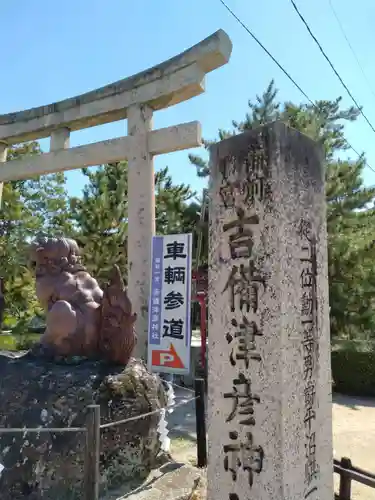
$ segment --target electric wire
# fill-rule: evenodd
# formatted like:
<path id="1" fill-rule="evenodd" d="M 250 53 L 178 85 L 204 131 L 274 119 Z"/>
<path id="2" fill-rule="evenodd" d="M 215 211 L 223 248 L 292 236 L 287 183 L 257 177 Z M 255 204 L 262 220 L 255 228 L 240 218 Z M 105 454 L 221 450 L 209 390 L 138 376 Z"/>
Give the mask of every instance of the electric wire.
<path id="1" fill-rule="evenodd" d="M 235 13 L 224 0 L 218 0 L 231 15 L 253 39 L 271 59 L 308 101 L 312 106 L 320 112 L 319 108 L 317 106 L 302 88 L 290 74 L 282 65 L 272 54 L 264 45 L 259 39 L 250 29 Z M 347 145 L 358 157 L 362 156 L 351 144 L 346 138 L 345 140 Z M 369 168 L 375 173 L 375 169 L 365 160 L 365 165 Z"/>
<path id="2" fill-rule="evenodd" d="M 290 0 L 291 4 L 302 22 L 305 26 L 308 32 L 318 47 L 320 51 L 326 60 L 344 88 L 365 120 L 375 134 L 375 129 L 370 121 L 363 111 L 363 110 L 345 83 L 343 79 L 336 69 L 332 62 L 324 50 L 322 46 L 316 37 L 313 33 L 309 25 L 304 17 L 299 10 L 294 0 Z"/>
<path id="3" fill-rule="evenodd" d="M 375 93 L 364 70 L 356 53 L 347 35 L 338 15 L 333 5 L 333 4 L 332 0 L 329 0 L 329 4 L 333 14 L 347 43 L 352 54 L 355 59 L 360 70 L 363 76 L 363 77 L 367 84 L 369 89 L 375 99 Z"/>

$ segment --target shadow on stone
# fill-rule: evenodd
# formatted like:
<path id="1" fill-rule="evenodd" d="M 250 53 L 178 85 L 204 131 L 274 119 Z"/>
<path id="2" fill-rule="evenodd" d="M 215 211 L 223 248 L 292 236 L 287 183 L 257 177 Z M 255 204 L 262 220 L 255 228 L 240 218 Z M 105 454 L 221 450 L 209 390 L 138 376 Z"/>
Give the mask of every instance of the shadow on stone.
<path id="1" fill-rule="evenodd" d="M 101 424 L 136 416 L 159 409 L 166 404 L 164 391 L 159 377 L 149 373 L 142 362 L 132 358 L 127 367 L 114 367 L 102 362 L 86 361 L 76 365 L 58 364 L 29 354 L 21 358 L 13 359 L 0 356 L 0 427 L 26 428 L 50 428 L 85 427 L 87 405 L 99 403 L 101 410 Z M 0 434 L 0 461 L 5 467 L 0 478 L 1 500 L 30 499 L 50 499 L 73 500 L 82 498 L 83 486 L 85 438 L 84 433 L 26 433 Z M 102 493 L 127 482 L 134 488 L 144 480 L 155 466 L 160 447 L 157 429 L 159 414 L 101 430 L 100 474 L 101 480 L 100 489 Z"/>

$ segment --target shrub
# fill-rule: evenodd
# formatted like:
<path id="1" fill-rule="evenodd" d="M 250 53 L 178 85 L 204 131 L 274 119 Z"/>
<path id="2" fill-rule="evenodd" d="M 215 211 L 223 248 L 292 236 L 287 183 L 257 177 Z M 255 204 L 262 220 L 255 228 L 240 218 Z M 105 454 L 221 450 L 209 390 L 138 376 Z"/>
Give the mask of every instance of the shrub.
<path id="1" fill-rule="evenodd" d="M 338 350 L 332 352 L 332 375 L 334 383 L 334 390 L 338 392 L 350 395 L 365 396 L 375 396 L 375 352 L 361 352 L 353 350 Z"/>

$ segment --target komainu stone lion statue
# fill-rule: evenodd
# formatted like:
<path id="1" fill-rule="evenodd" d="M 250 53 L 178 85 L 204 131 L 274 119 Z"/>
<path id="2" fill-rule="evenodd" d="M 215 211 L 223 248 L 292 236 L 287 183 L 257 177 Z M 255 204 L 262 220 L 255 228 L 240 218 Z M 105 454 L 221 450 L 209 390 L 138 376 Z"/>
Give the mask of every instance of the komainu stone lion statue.
<path id="1" fill-rule="evenodd" d="M 46 329 L 41 338 L 41 344 L 55 355 L 67 357 L 74 356 L 103 358 L 116 363 L 127 364 L 136 343 L 134 328 L 136 314 L 132 314 L 132 308 L 117 265 L 113 270 L 108 286 L 102 290 L 97 282 L 87 271 L 82 263 L 78 245 L 74 240 L 66 238 L 38 238 L 31 246 L 30 253 L 36 276 L 36 290 L 37 296 L 46 311 Z"/>

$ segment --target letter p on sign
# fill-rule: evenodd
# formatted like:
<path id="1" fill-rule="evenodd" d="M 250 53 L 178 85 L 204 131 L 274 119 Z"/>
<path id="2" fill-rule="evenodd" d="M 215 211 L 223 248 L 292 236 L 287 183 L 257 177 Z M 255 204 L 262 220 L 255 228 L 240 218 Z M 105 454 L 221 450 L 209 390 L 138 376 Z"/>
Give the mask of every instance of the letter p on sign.
<path id="1" fill-rule="evenodd" d="M 174 357 L 171 353 L 165 352 L 160 352 L 160 364 L 161 366 L 165 366 L 170 363 L 174 361 Z"/>
<path id="2" fill-rule="evenodd" d="M 167 367 L 179 369 L 184 369 L 184 364 L 183 364 L 174 347 L 172 343 L 169 350 L 157 350 L 159 351 L 154 350 L 152 353 L 152 365 L 155 366 Z"/>

